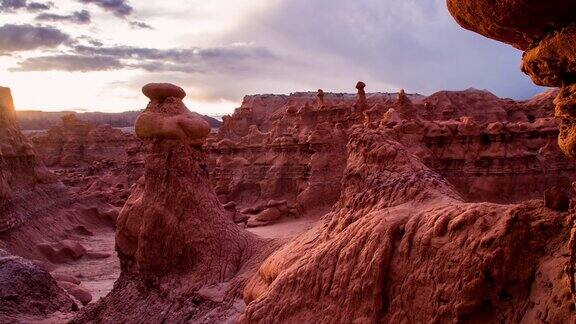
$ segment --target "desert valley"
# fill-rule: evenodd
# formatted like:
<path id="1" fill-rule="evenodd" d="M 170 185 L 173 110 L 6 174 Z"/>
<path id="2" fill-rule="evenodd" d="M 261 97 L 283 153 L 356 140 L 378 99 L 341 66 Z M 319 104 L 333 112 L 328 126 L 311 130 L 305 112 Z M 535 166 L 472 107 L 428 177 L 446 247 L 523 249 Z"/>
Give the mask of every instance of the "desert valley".
<path id="1" fill-rule="evenodd" d="M 149 105 L 118 117 L 116 126 L 76 113 L 57 115 L 48 129 L 23 132 L 21 124 L 47 126 L 46 118 L 18 112 L 10 87 L 0 87 L 0 323 L 573 323 L 576 319 L 576 234 L 573 183 L 576 179 L 576 14 L 575 3 L 559 0 L 542 3 L 530 1 L 447 0 L 448 10 L 462 27 L 525 51 L 521 68 L 537 84 L 550 88 L 527 100 L 501 98 L 487 90 L 438 91 L 426 96 L 407 89 L 381 93 L 366 82 L 351 79 L 348 94 L 321 90 L 280 95 L 246 95 L 240 107 L 220 121 L 192 111 L 183 101 L 192 95 L 184 88 L 172 83 L 143 83 L 141 95 Z"/>

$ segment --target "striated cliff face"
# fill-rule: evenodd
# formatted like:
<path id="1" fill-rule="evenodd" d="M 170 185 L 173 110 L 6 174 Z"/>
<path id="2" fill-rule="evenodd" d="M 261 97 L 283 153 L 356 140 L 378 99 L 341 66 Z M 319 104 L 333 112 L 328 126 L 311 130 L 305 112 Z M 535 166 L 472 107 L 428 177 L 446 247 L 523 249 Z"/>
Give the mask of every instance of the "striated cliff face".
<path id="1" fill-rule="evenodd" d="M 366 124 L 373 128 L 382 126 L 390 137 L 403 144 L 429 167 L 446 177 L 467 201 L 483 201 L 506 203 L 541 197 L 548 187 L 569 185 L 576 174 L 575 166 L 561 155 L 555 140 L 558 133 L 556 121 L 552 119 L 553 99 L 557 91 L 550 91 L 523 102 L 499 98 L 486 91 L 469 89 L 462 91 L 441 91 L 428 97 L 400 94 L 369 94 L 364 108 L 359 108 L 353 95 L 317 93 L 296 93 L 289 96 L 249 96 L 231 117 L 226 117 L 218 135 L 208 139 L 209 163 L 212 167 L 212 181 L 222 202 L 233 202 L 249 216 L 248 226 L 263 225 L 282 217 L 276 214 L 271 221 L 269 213 L 261 214 L 270 200 L 287 202 L 288 209 L 283 214 L 290 217 L 324 213 L 337 201 L 346 161 L 346 146 L 351 127 Z"/>
<path id="2" fill-rule="evenodd" d="M 506 203 L 515 202 L 542 197 L 545 189 L 556 186 L 567 188 L 576 176 L 576 166 L 563 156 L 555 141 L 558 134 L 556 121 L 552 118 L 539 118 L 529 122 L 496 122 L 481 124 L 468 116 L 460 119 L 447 121 L 402 121 L 398 123 L 385 123 L 382 127 L 391 138 L 405 145 L 409 151 L 419 156 L 428 167 L 444 176 L 451 182 L 467 201 Z"/>
<path id="3" fill-rule="evenodd" d="M 220 200 L 233 206 L 229 210 L 238 222 L 247 222 L 248 226 L 260 226 L 286 218 L 317 215 L 327 212 L 338 198 L 344 168 L 349 131 L 352 126 L 367 123 L 377 128 L 381 123 L 391 137 L 405 145 L 429 167 L 447 178 L 467 201 L 506 203 L 541 197 L 548 187 L 568 187 L 576 173 L 575 166 L 562 155 L 554 142 L 558 134 L 556 122 L 551 116 L 557 91 L 551 90 L 524 102 L 499 98 L 486 91 L 470 89 L 462 91 L 442 91 L 427 97 L 416 95 L 368 94 L 364 108 L 358 108 L 354 94 L 296 93 L 288 96 L 278 95 L 247 96 L 242 106 L 231 117 L 226 117 L 219 133 L 208 138 L 206 148 L 212 183 Z M 32 140 L 40 154 L 65 184 L 78 188 L 79 192 L 99 194 L 115 206 L 122 206 L 129 194 L 129 189 L 143 173 L 142 143 L 134 136 L 103 126 L 97 127 L 73 118 L 43 134 L 32 135 Z M 269 204 L 282 207 L 269 209 Z"/>

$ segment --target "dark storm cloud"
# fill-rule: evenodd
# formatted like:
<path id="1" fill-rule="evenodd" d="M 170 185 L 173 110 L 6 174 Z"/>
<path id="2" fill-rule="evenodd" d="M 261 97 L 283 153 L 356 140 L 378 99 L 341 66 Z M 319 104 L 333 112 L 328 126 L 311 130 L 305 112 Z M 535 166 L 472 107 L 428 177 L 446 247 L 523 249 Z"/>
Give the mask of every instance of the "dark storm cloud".
<path id="1" fill-rule="evenodd" d="M 70 41 L 70 37 L 66 34 L 53 27 L 45 27 L 29 25 L 17 25 L 9 24 L 0 27 L 0 53 L 5 53 L 21 51 L 33 50 L 41 48 L 54 48 L 66 42 Z"/>
<path id="2" fill-rule="evenodd" d="M 134 9 L 126 0 L 77 0 L 80 2 L 86 4 L 93 4 L 107 11 L 112 13 L 117 16 L 123 18 L 128 16 L 132 14 Z"/>
<path id="3" fill-rule="evenodd" d="M 121 62 L 117 59 L 113 57 L 103 56 L 92 56 L 74 55 L 63 54 L 59 55 L 54 55 L 29 58 L 21 62 L 18 67 L 10 70 L 11 71 L 59 71 L 78 72 L 101 71 L 116 70 L 122 68 Z"/>
<path id="4" fill-rule="evenodd" d="M 130 26 L 135 29 L 148 29 L 150 30 L 155 29 L 152 26 L 146 23 L 138 21 L 133 21 L 129 22 Z"/>
<path id="5" fill-rule="evenodd" d="M 40 21 L 55 22 L 65 22 L 79 24 L 89 24 L 91 21 L 91 14 L 85 10 L 77 11 L 72 13 L 68 15 L 63 15 L 47 13 L 43 13 L 37 16 L 36 20 Z"/>
<path id="6" fill-rule="evenodd" d="M 29 2 L 26 0 L 0 0 L 0 12 L 12 12 L 23 9 L 31 12 L 47 10 L 54 6 L 52 2 L 47 2 L 43 3 L 39 2 Z"/>

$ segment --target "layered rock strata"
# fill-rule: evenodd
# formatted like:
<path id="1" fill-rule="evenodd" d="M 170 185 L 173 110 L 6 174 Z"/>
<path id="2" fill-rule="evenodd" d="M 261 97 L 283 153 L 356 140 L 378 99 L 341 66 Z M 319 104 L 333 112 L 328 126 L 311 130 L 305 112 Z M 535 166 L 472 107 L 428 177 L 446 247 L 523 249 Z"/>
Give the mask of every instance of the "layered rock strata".
<path id="1" fill-rule="evenodd" d="M 357 100 L 352 95 L 322 94 L 323 104 L 319 106 L 317 93 L 297 93 L 290 96 L 273 96 L 249 97 L 232 116 L 226 118 L 219 134 L 208 139 L 209 162 L 214 185 L 217 193 L 223 202 L 233 202 L 252 219 L 258 221 L 258 214 L 270 200 L 286 200 L 295 216 L 319 214 L 328 210 L 339 197 L 341 180 L 345 166 L 346 146 L 351 126 L 367 123 L 375 128 L 382 124 L 393 138 L 405 145 L 429 167 L 447 177 L 468 201 L 484 201 L 507 203 L 542 197 L 545 189 L 555 186 L 569 185 L 576 174 L 575 166 L 562 155 L 554 141 L 558 134 L 557 126 L 552 117 L 554 92 L 547 92 L 525 102 L 499 98 L 486 91 L 470 89 L 463 91 L 442 91 L 427 97 L 412 95 L 367 94 L 368 109 L 362 110 L 353 109 Z M 262 112 L 267 106 L 270 111 L 267 115 Z"/>
<path id="2" fill-rule="evenodd" d="M 143 162 L 141 142 L 133 135 L 111 127 L 107 125 L 97 126 L 78 119 L 75 114 L 63 116 L 61 124 L 50 128 L 46 133 L 36 133 L 29 136 L 38 154 L 49 169 L 57 175 L 58 179 L 81 195 L 96 195 L 108 202 L 118 207 L 122 207 L 129 195 L 131 186 L 140 178 L 143 172 Z"/>

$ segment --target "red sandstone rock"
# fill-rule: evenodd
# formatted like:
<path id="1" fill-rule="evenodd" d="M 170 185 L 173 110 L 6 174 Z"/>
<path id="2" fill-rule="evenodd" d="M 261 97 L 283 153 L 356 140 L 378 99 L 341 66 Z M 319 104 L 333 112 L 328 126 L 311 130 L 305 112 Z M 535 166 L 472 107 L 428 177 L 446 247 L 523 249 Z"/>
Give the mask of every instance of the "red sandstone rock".
<path id="1" fill-rule="evenodd" d="M 322 89 L 318 89 L 317 93 L 318 101 L 318 108 L 320 108 L 324 106 L 324 98 L 325 94 L 323 90 Z"/>
<path id="2" fill-rule="evenodd" d="M 568 195 L 565 191 L 557 187 L 546 189 L 545 194 L 544 202 L 546 207 L 556 211 L 563 212 L 569 211 L 570 204 L 570 200 Z"/>
<path id="3" fill-rule="evenodd" d="M 57 311 L 68 312 L 73 309 L 74 303 L 66 294 L 63 290 L 58 287 L 56 282 L 46 271 L 19 257 L 14 256 L 3 250 L 0 250 L 0 322 L 10 323 L 20 322 L 20 319 L 26 316 L 45 316 Z"/>
<path id="4" fill-rule="evenodd" d="M 86 305 L 92 301 L 92 296 L 89 291 L 80 286 L 76 284 L 65 281 L 59 281 L 58 284 L 61 287 L 73 297 L 80 302 L 85 306 Z"/>
<path id="5" fill-rule="evenodd" d="M 366 85 L 364 82 L 360 81 L 356 84 L 356 89 L 358 90 L 357 97 L 357 99 L 355 107 L 359 109 L 365 109 L 367 106 L 367 102 L 365 89 Z"/>
<path id="6" fill-rule="evenodd" d="M 325 217 L 316 227 L 288 243 L 264 262 L 245 290 L 246 311 L 240 319 L 241 323 L 266 322 L 465 322 L 474 321 L 487 322 L 500 321 L 511 322 L 532 321 L 569 322 L 572 318 L 572 308 L 567 288 L 560 279 L 566 260 L 566 247 L 565 216 L 546 209 L 540 201 L 508 206 L 485 203 L 473 204 L 465 203 L 451 185 L 439 175 L 429 169 L 399 143 L 390 140 L 383 129 L 372 130 L 356 126 L 348 146 L 349 155 L 340 199 L 333 212 Z"/>
<path id="7" fill-rule="evenodd" d="M 72 241 L 68 240 L 63 240 L 63 241 L 56 243 L 51 244 L 47 243 L 38 244 L 37 248 L 40 252 L 44 254 L 47 259 L 54 263 L 63 263 L 67 262 L 71 260 L 77 260 L 86 254 L 86 249 L 82 245 L 77 242 Z"/>
<path id="8" fill-rule="evenodd" d="M 268 242 L 240 229 L 226 214 L 211 186 L 207 167 L 201 146 L 207 135 L 205 122 L 186 108 L 181 100 L 171 97 L 160 103 L 152 101 L 136 122 L 136 132 L 146 145 L 145 171 L 143 176 L 136 184 L 118 219 L 116 233 L 116 249 L 121 262 L 122 273 L 113 290 L 107 297 L 81 315 L 76 321 L 125 321 L 132 322 L 153 321 L 183 322 L 203 315 L 193 304 L 200 299 L 204 300 L 207 296 L 197 293 L 203 288 L 212 285 L 226 285 L 225 294 L 219 302 L 220 307 L 229 307 L 240 293 L 248 277 L 276 243 Z M 206 307 L 215 308 L 214 301 L 206 301 Z M 169 306 L 176 304 L 183 305 L 178 307 Z M 175 132 L 182 135 L 172 136 Z"/>
<path id="9" fill-rule="evenodd" d="M 80 285 L 81 281 L 77 278 L 73 276 L 59 273 L 53 273 L 51 274 L 54 279 L 59 282 L 66 282 L 71 283 L 75 285 Z"/>
<path id="10" fill-rule="evenodd" d="M 197 114 L 187 110 L 178 96 L 168 96 L 166 100 L 160 102 L 152 100 L 146 110 L 140 115 L 136 121 L 135 127 L 137 136 L 142 139 L 171 139 L 185 141 L 193 145 L 201 145 L 210 132 L 211 129 L 208 123 Z M 151 92 L 154 99 L 155 90 L 163 94 L 166 89 L 174 89 L 167 85 L 158 86 L 157 84 L 152 84 L 144 87 L 145 92 Z"/>
<path id="11" fill-rule="evenodd" d="M 552 30 L 566 26 L 574 21 L 574 12 L 576 12 L 576 4 L 570 0 L 533 1 L 529 0 L 447 0 L 449 11 L 463 28 L 469 29 L 483 35 L 512 45 L 523 50 L 530 48 L 535 43 L 542 39 Z"/>
<path id="12" fill-rule="evenodd" d="M 560 121 L 559 147 L 570 157 L 576 158 L 576 113 L 573 109 L 576 105 L 576 81 L 574 77 L 576 70 L 576 49 L 574 44 L 576 39 L 576 2 L 568 0 L 557 0 L 542 2 L 526 0 L 468 0 L 464 1 L 454 0 L 448 0 L 448 6 L 452 14 L 462 26 L 487 36 L 513 45 L 526 51 L 523 56 L 523 71 L 531 76 L 535 83 L 545 85 L 562 87 L 555 101 L 556 107 L 556 116 Z M 576 230 L 573 230 L 573 236 L 570 243 L 570 248 L 572 255 L 568 269 L 569 280 L 574 301 L 576 304 Z"/>
<path id="13" fill-rule="evenodd" d="M 262 132 L 257 125 L 251 125 L 245 136 L 237 136 L 243 132 L 234 130 L 261 118 L 240 119 L 236 113 L 226 122 L 218 136 L 221 140 L 208 143 L 213 183 L 222 201 L 235 201 L 240 210 L 266 203 L 270 199 L 283 199 L 297 206 L 305 217 L 325 212 L 338 199 L 345 161 L 345 147 L 349 130 L 353 125 L 363 123 L 368 112 L 370 121 L 384 124 L 392 136 L 424 160 L 426 165 L 447 177 L 468 200 L 507 203 L 543 197 L 545 187 L 560 184 L 569 186 L 576 175 L 576 167 L 559 155 L 540 156 L 538 151 L 559 135 L 552 118 L 554 92 L 548 92 L 525 102 L 501 99 L 486 91 L 469 89 L 464 91 L 441 91 L 423 100 L 407 93 L 406 99 L 396 100 L 394 96 L 368 95 L 371 110 L 364 112 L 353 112 L 354 95 L 345 95 L 325 94 L 330 99 L 323 110 L 293 114 L 277 114 L 275 124 L 266 132 Z M 313 102 L 314 94 L 305 95 L 297 93 L 287 98 L 285 104 Z M 285 112 L 287 105 L 276 109 L 277 99 L 266 103 L 270 108 Z M 552 146 L 550 152 L 559 152 L 557 146 Z M 259 100 L 263 106 L 268 95 Z M 495 123 L 488 129 L 486 122 Z M 345 103 L 340 108 L 338 99 Z"/>
<path id="14" fill-rule="evenodd" d="M 181 88 L 172 84 L 164 83 L 152 83 L 144 86 L 142 89 L 143 94 L 151 100 L 162 101 L 168 98 L 173 97 L 179 99 L 184 99 L 186 95 L 185 91 Z"/>

